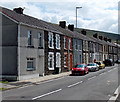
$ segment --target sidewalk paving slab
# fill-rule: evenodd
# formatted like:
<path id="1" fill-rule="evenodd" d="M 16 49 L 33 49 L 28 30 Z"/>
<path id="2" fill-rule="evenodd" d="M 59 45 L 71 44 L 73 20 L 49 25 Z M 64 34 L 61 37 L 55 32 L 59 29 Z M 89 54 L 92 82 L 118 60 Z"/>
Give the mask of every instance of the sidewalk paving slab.
<path id="1" fill-rule="evenodd" d="M 70 75 L 71 72 L 69 71 L 70 72 L 65 72 L 57 74 L 51 75 L 41 76 L 38 78 L 33 78 L 31 79 L 18 81 L 6 83 L 2 83 L 2 88 L 5 88 L 5 90 L 9 90 L 15 88 L 21 87 L 33 84 L 35 84 L 45 81 L 58 78 L 65 76 Z"/>

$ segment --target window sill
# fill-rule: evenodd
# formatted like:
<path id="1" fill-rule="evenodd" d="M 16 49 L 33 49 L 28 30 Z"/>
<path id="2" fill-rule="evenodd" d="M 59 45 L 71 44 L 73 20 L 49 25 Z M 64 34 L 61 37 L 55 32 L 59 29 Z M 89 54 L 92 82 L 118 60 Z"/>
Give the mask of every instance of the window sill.
<path id="1" fill-rule="evenodd" d="M 50 49 L 54 49 L 54 47 L 49 47 Z"/>
<path id="2" fill-rule="evenodd" d="M 55 48 L 58 50 L 60 50 L 60 48 Z"/>
<path id="3" fill-rule="evenodd" d="M 28 45 L 27 48 L 34 48 L 34 46 L 32 45 Z"/>
<path id="4" fill-rule="evenodd" d="M 44 48 L 39 46 L 38 49 L 42 49 Z"/>
<path id="5" fill-rule="evenodd" d="M 25 70 L 30 71 L 35 71 L 37 69 L 33 68 L 28 68 Z"/>

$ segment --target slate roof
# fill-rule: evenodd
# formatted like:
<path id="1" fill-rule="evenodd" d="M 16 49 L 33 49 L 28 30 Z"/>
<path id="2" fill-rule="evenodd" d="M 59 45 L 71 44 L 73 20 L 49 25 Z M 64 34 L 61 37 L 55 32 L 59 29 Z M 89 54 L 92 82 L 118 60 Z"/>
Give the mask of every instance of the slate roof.
<path id="1" fill-rule="evenodd" d="M 6 15 L 13 19 L 19 23 L 23 23 L 28 25 L 35 26 L 45 29 L 52 30 L 58 32 L 58 31 L 49 25 L 48 22 L 46 22 L 42 20 L 36 18 L 23 14 L 19 14 L 14 11 L 10 10 L 6 8 L 0 7 L 0 12 L 1 12 Z"/>
<path id="2" fill-rule="evenodd" d="M 103 44 L 107 44 L 110 45 L 115 46 L 114 44 L 101 41 L 100 40 L 89 37 L 82 34 L 78 30 L 76 31 L 70 31 L 66 26 L 66 29 L 62 28 L 57 24 L 50 23 L 36 18 L 23 14 L 19 14 L 12 10 L 6 9 L 8 8 L 0 7 L 0 12 L 1 12 L 14 20 L 19 23 L 23 23 L 28 25 L 33 26 L 39 27 L 43 29 L 47 29 L 48 30 L 57 32 L 63 35 L 70 36 L 68 37 L 78 38 L 84 40 L 96 42 Z"/>

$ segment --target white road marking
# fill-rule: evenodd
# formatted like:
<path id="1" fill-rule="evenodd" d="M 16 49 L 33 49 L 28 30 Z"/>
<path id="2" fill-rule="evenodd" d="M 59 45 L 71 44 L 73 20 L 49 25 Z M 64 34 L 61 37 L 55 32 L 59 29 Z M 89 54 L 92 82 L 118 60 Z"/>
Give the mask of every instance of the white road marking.
<path id="1" fill-rule="evenodd" d="M 79 84 L 83 82 L 84 81 L 79 81 L 81 82 L 78 82 L 74 84 L 68 86 L 69 88 Z"/>
<path id="2" fill-rule="evenodd" d="M 90 80 L 96 77 L 97 76 L 94 76 L 88 79 L 89 80 Z"/>
<path id="3" fill-rule="evenodd" d="M 113 71 L 111 70 L 107 71 L 109 72 Z"/>
<path id="4" fill-rule="evenodd" d="M 104 73 L 106 72 L 99 74 L 101 75 L 106 74 Z"/>
<path id="5" fill-rule="evenodd" d="M 42 97 L 55 93 L 61 91 L 63 89 L 59 89 L 54 91 L 41 95 L 34 98 L 31 99 L 34 100 L 35 100 Z"/>
<path id="6" fill-rule="evenodd" d="M 117 98 L 120 92 L 120 86 L 119 86 L 114 93 L 115 96 L 113 96 L 107 101 L 110 102 L 112 101 L 113 102 L 115 102 L 115 101 Z"/>

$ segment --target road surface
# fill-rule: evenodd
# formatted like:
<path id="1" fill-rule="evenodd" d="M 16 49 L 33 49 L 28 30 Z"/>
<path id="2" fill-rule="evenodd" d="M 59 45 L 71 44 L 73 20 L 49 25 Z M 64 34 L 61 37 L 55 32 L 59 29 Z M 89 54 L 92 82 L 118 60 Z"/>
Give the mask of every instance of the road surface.
<path id="1" fill-rule="evenodd" d="M 85 100 L 83 101 L 92 100 L 101 100 L 107 102 L 111 97 L 115 97 L 116 96 L 115 92 L 119 85 L 119 81 L 120 82 L 118 77 L 120 70 L 120 65 L 116 65 L 111 67 L 107 67 L 104 69 L 100 70 L 96 72 L 89 72 L 89 74 L 81 76 L 65 76 L 60 78 L 47 81 L 43 82 L 37 83 L 34 85 L 27 86 L 15 89 L 5 91 L 2 93 L 3 99 L 4 100 Z"/>

